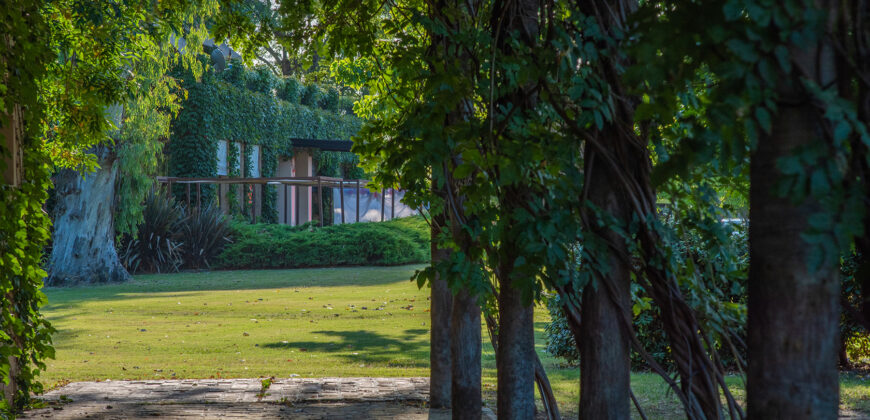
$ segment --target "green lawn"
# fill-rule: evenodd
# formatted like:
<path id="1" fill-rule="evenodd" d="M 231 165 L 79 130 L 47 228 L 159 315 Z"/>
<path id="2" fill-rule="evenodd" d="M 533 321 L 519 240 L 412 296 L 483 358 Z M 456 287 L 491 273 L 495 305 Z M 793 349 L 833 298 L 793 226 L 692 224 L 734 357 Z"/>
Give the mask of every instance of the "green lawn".
<path id="1" fill-rule="evenodd" d="M 420 290 L 408 280 L 417 266 L 255 271 L 229 271 L 136 276 L 133 281 L 119 285 L 45 289 L 49 302 L 43 310 L 58 331 L 54 338 L 58 359 L 50 361 L 42 379 L 49 387 L 66 381 L 168 378 L 230 378 L 272 376 L 428 376 L 429 290 Z M 547 314 L 543 307 L 536 311 L 537 348 L 565 413 L 575 413 L 579 396 L 577 368 L 561 368 L 558 361 L 544 353 L 543 328 Z M 651 418 L 682 418 L 678 404 L 658 377 L 639 372 L 632 377 L 633 389 Z M 870 413 L 870 386 L 856 375 L 843 375 L 843 408 Z M 484 389 L 489 404 L 494 404 L 495 384 L 494 356 L 490 346 L 483 347 Z"/>

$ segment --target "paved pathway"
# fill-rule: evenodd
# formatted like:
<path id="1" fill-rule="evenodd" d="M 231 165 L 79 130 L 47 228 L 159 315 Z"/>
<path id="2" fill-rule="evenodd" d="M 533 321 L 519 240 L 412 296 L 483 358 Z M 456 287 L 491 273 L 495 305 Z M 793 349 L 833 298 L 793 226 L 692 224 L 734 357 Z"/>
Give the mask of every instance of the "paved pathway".
<path id="1" fill-rule="evenodd" d="M 428 378 L 291 378 L 274 380 L 266 390 L 261 379 L 231 379 L 77 382 L 48 392 L 42 398 L 48 403 L 48 407 L 26 412 L 22 418 L 29 419 L 53 418 L 58 419 L 142 419 L 146 418 L 249 419 L 267 418 L 322 419 L 450 419 L 449 411 L 443 410 L 430 410 L 424 407 L 428 397 Z M 485 417 L 496 418 L 485 408 Z"/>

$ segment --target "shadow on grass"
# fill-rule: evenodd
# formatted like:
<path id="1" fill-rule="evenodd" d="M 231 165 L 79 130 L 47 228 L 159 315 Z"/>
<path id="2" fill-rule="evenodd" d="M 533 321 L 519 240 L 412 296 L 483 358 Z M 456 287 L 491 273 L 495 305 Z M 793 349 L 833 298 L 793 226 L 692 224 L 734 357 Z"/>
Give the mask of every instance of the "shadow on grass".
<path id="1" fill-rule="evenodd" d="M 409 329 L 404 331 L 399 338 L 389 337 L 375 332 L 363 330 L 355 331 L 318 331 L 312 332 L 336 339 L 328 341 L 306 341 L 276 342 L 261 344 L 261 347 L 271 349 L 302 350 L 307 352 L 329 354 L 349 361 L 382 364 L 390 366 L 429 367 L 429 352 L 428 329 Z"/>

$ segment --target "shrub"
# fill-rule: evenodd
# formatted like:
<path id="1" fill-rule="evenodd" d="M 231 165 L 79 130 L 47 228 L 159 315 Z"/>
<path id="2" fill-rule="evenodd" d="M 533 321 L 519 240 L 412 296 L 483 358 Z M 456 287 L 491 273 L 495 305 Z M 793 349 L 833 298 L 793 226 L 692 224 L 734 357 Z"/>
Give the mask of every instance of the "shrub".
<path id="1" fill-rule="evenodd" d="M 297 79 L 289 77 L 280 82 L 277 91 L 277 96 L 283 100 L 292 103 L 299 103 L 303 87 Z"/>
<path id="2" fill-rule="evenodd" d="M 183 223 L 184 245 L 184 267 L 197 269 L 205 267 L 210 268 L 209 261 L 219 254 L 230 240 L 229 237 L 231 233 L 228 220 L 223 214 L 219 208 L 210 205 L 198 210 L 194 209 Z"/>
<path id="3" fill-rule="evenodd" d="M 324 95 L 322 88 L 318 85 L 313 83 L 305 86 L 302 91 L 300 102 L 303 105 L 311 107 L 318 107 L 320 104 Z"/>
<path id="4" fill-rule="evenodd" d="M 745 225 L 731 227 L 727 245 L 731 250 L 724 252 L 697 232 L 685 230 L 681 236 L 673 238 L 672 249 L 689 266 L 706 264 L 703 270 L 705 281 L 703 290 L 698 290 L 686 273 L 681 273 L 681 288 L 694 308 L 704 307 L 720 316 L 720 331 L 724 327 L 732 340 L 737 343 L 745 342 L 745 331 L 742 327 L 745 321 L 722 321 L 728 315 L 725 311 L 745 311 L 746 269 L 748 265 L 748 245 Z M 631 284 L 633 323 L 635 334 L 646 350 L 659 364 L 668 367 L 673 365 L 670 352 L 670 344 L 664 331 L 659 307 L 653 305 L 645 290 L 635 282 Z M 559 301 L 559 297 L 550 297 L 547 304 L 552 320 L 544 327 L 547 338 L 547 351 L 571 364 L 579 362 L 579 354 Z M 720 350 L 720 355 L 726 365 L 736 367 L 737 361 L 729 346 L 721 341 L 720 336 L 713 336 L 713 341 Z M 632 367 L 638 369 L 648 368 L 647 363 L 637 352 L 631 351 Z M 705 312 L 698 311 L 701 325 L 714 327 L 712 320 L 704 317 Z M 740 359 L 745 360 L 745 349 L 736 344 Z M 730 259 L 723 259 L 722 255 L 735 255 Z"/>
<path id="5" fill-rule="evenodd" d="M 354 97 L 348 96 L 340 96 L 339 99 L 338 108 L 339 112 L 344 114 L 353 115 L 354 113 L 353 109 L 355 101 L 356 101 Z"/>
<path id="6" fill-rule="evenodd" d="M 234 240 L 216 259 L 216 265 L 222 268 L 285 268 L 327 266 L 370 265 L 393 265 L 426 262 L 429 257 L 429 227 L 420 216 L 379 223 L 360 223 L 328 226 L 321 228 L 315 227 L 311 224 L 295 227 L 284 225 L 255 225 L 236 223 L 232 225 Z"/>
<path id="7" fill-rule="evenodd" d="M 334 87 L 330 87 L 326 89 L 319 103 L 319 107 L 325 110 L 336 112 L 340 111 L 339 110 L 340 95 L 338 90 Z"/>
<path id="8" fill-rule="evenodd" d="M 273 91 L 279 82 L 271 70 L 264 66 L 262 66 L 250 71 L 247 76 L 246 85 L 249 90 L 265 94 L 271 96 Z"/>
<path id="9" fill-rule="evenodd" d="M 579 350 L 575 343 L 575 339 L 570 329 L 560 303 L 560 297 L 556 295 L 547 298 L 547 307 L 550 313 L 551 319 L 549 323 L 545 326 L 546 344 L 546 351 L 550 354 L 563 359 L 570 365 L 575 366 L 579 364 Z"/>
<path id="10" fill-rule="evenodd" d="M 122 263 L 127 270 L 132 273 L 143 272 L 165 272 L 178 271 L 183 262 L 182 239 L 181 233 L 185 222 L 184 212 L 174 200 L 164 195 L 151 193 L 146 199 L 143 211 L 143 221 L 139 226 L 135 237 L 126 235 L 122 238 L 119 255 Z"/>
<path id="11" fill-rule="evenodd" d="M 246 68 L 239 62 L 230 60 L 229 67 L 225 71 L 220 73 L 220 75 L 226 82 L 239 88 L 245 88 L 246 76 Z"/>
<path id="12" fill-rule="evenodd" d="M 174 272 L 183 267 L 194 268 L 210 267 L 210 261 L 223 250 L 224 245 L 228 242 L 231 232 L 227 218 L 221 213 L 220 209 L 209 206 L 189 213 L 173 199 L 163 194 L 150 194 L 146 199 L 143 211 L 143 222 L 138 226 L 135 237 L 128 235 L 122 237 L 119 248 L 119 255 L 124 266 L 130 273 Z"/>

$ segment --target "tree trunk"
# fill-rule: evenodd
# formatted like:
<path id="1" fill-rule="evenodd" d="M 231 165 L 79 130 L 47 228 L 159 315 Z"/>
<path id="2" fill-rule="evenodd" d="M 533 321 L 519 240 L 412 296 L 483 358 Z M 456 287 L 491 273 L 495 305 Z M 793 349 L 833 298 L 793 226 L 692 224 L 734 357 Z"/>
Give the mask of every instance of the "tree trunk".
<path id="1" fill-rule="evenodd" d="M 53 244 L 49 267 L 49 276 L 45 284 L 52 286 L 114 282 L 129 280 L 130 276 L 120 261 L 115 248 L 114 213 L 115 191 L 118 168 L 114 151 L 107 147 L 99 147 L 96 152 L 100 169 L 94 172 L 83 175 L 73 170 L 63 170 L 56 176 L 55 183 L 57 201 L 54 220 Z"/>
<path id="2" fill-rule="evenodd" d="M 450 335 L 453 300 L 453 296 L 445 279 L 436 274 L 436 278 L 431 281 L 431 300 L 430 323 L 431 327 L 430 340 L 430 407 L 435 408 L 443 408 L 450 407 L 451 403 L 452 369 L 451 346 L 451 339 Z M 439 216 L 433 216 L 431 234 L 431 265 L 435 266 L 449 257 L 449 250 L 439 248 L 436 243 L 445 219 L 443 215 Z"/>
<path id="3" fill-rule="evenodd" d="M 498 295 L 499 324 L 498 345 L 496 353 L 497 373 L 497 410 L 499 419 L 530 419 L 535 417 L 534 380 L 534 363 L 535 359 L 534 342 L 533 306 L 523 301 L 522 290 L 511 285 L 511 270 L 503 265 L 498 273 L 500 287 Z M 512 267 L 515 260 L 511 259 L 506 262 Z"/>
<path id="4" fill-rule="evenodd" d="M 836 419 L 838 415 L 838 341 L 839 301 L 838 258 L 829 256 L 817 268 L 807 266 L 815 247 L 804 240 L 812 216 L 823 210 L 820 202 L 823 197 L 808 196 L 798 200 L 790 194 L 784 197 L 777 193 L 777 187 L 785 180 L 777 165 L 783 157 L 794 156 L 807 146 L 823 144 L 823 124 L 821 111 L 810 103 L 808 96 L 801 88 L 796 76 L 784 75 L 778 87 L 780 97 L 779 112 L 774 115 L 771 134 L 762 136 L 751 158 L 750 213 L 750 262 L 748 296 L 748 351 L 747 400 L 749 417 L 757 419 Z M 832 78 L 832 51 L 821 43 L 793 52 L 797 66 L 808 70 L 808 74 L 819 75 L 823 86 Z M 835 10 L 834 5 L 821 5 L 826 10 Z"/>
<path id="5" fill-rule="evenodd" d="M 523 293 L 534 289 L 534 278 L 518 278 L 514 271 L 518 250 L 522 249 L 521 235 L 513 232 L 511 219 L 518 211 L 522 211 L 522 203 L 541 198 L 532 196 L 528 189 L 520 185 L 505 185 L 500 198 L 500 208 L 505 226 L 498 245 L 498 267 L 496 274 L 499 290 L 498 295 L 499 327 L 497 357 L 497 415 L 503 419 L 527 419 L 535 417 L 534 388 L 534 339 L 533 302 L 523 298 Z M 541 3 L 533 0 L 508 1 L 502 0 L 494 2 L 491 18 L 492 35 L 495 46 L 505 57 L 524 53 L 522 48 L 515 49 L 517 43 L 534 50 L 537 46 L 540 30 L 538 21 Z M 510 74 L 497 76 L 504 79 L 494 82 L 510 88 L 496 99 L 494 109 L 507 110 L 518 110 L 533 119 L 537 111 L 538 99 L 533 81 L 519 86 Z M 521 130 L 507 130 L 501 135 L 507 138 L 512 136 L 525 137 L 524 141 L 535 141 Z M 500 123 L 511 116 L 506 114 L 497 113 L 489 117 Z M 498 142 L 502 139 L 497 138 L 493 146 L 495 155 L 500 154 Z"/>
<path id="6" fill-rule="evenodd" d="M 618 294 L 610 297 L 605 284 L 591 284 L 585 287 L 583 292 L 580 352 L 581 372 L 579 414 L 581 419 L 630 419 L 630 367 L 629 340 L 620 321 L 625 315 L 621 313 L 630 306 L 630 282 L 629 271 L 612 257 L 610 272 L 599 282 L 609 282 Z M 614 299 L 620 300 L 618 305 Z"/>
<path id="7" fill-rule="evenodd" d="M 454 297 L 451 326 L 452 381 L 452 419 L 457 420 L 476 420 L 481 418 L 482 410 L 481 375 L 481 328 L 480 309 L 476 297 L 471 295 L 463 288 Z"/>

